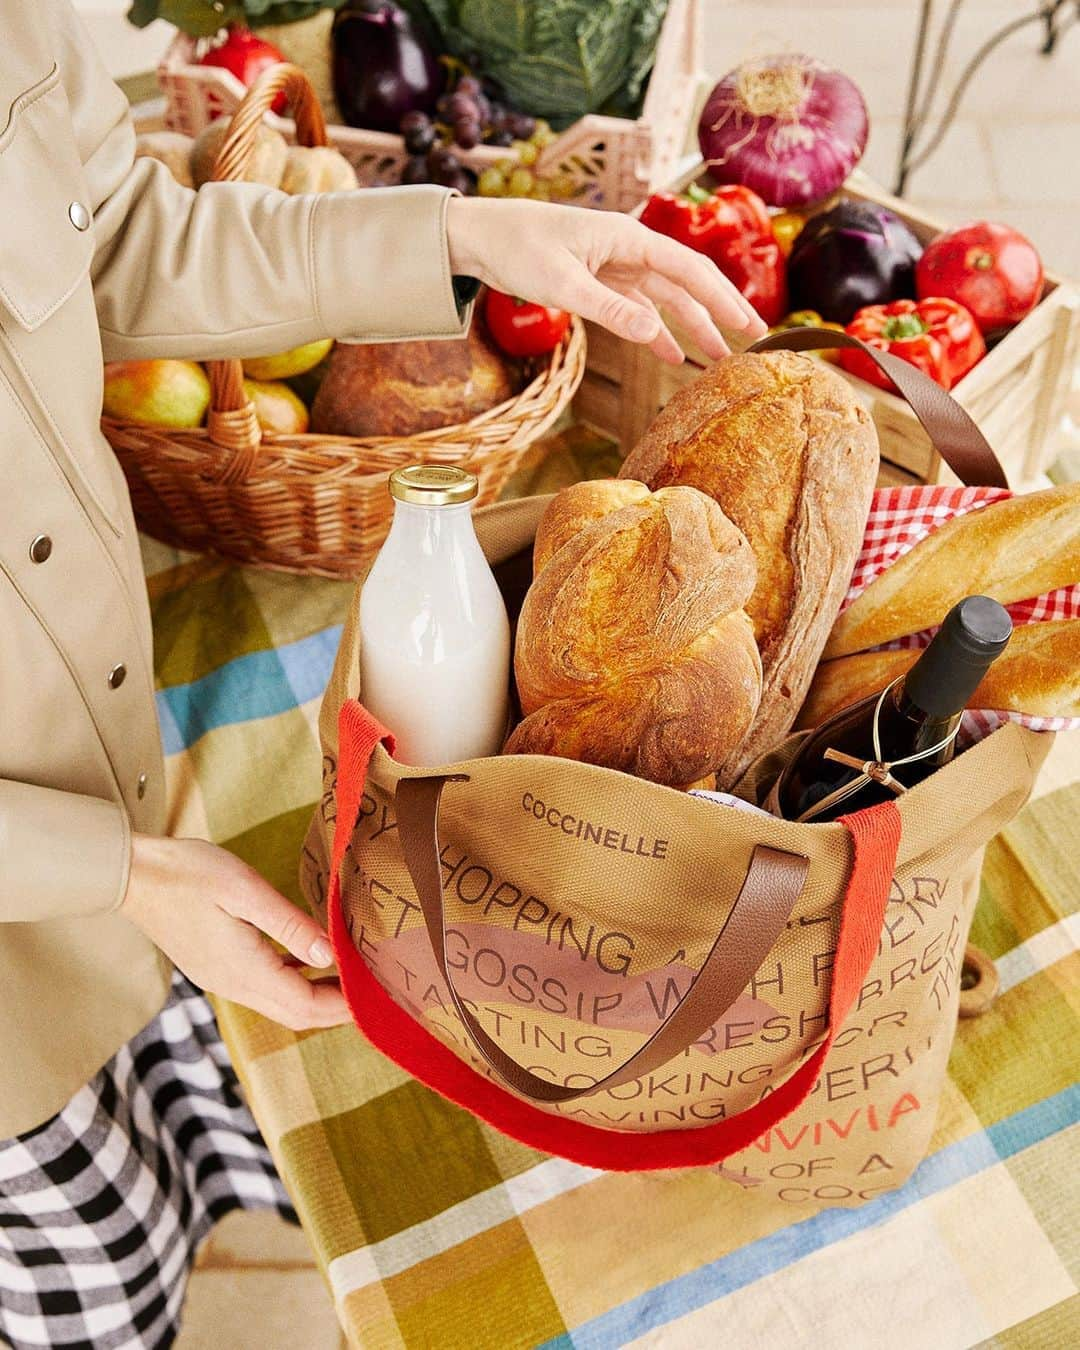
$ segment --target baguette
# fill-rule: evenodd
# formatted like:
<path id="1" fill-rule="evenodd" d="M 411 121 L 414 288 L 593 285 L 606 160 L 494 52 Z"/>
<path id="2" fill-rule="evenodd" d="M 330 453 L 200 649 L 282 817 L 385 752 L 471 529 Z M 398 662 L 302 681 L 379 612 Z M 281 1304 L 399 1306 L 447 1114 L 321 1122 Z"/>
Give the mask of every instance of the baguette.
<path id="1" fill-rule="evenodd" d="M 1080 717 L 1080 619 L 1027 623 L 1015 628 L 1007 648 L 990 669 L 969 701 L 969 707 L 1018 712 L 1044 717 Z M 922 652 L 917 648 L 856 653 L 821 663 L 796 724 L 797 729 L 813 728 L 844 708 L 881 689 L 908 671 Z"/>
<path id="2" fill-rule="evenodd" d="M 984 594 L 1007 605 L 1080 582 L 1080 483 L 1071 483 L 993 503 L 946 522 L 881 573 L 837 619 L 823 653 L 824 661 L 867 650 L 936 625 L 956 602 L 971 594 Z"/>

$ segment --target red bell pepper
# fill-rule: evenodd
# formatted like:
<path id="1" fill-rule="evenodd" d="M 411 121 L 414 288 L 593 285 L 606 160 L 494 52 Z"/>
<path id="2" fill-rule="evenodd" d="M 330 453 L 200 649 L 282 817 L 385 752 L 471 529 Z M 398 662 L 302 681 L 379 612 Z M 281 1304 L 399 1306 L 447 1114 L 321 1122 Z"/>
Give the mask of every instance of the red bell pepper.
<path id="1" fill-rule="evenodd" d="M 787 301 L 783 253 L 772 231 L 771 219 L 763 200 L 751 190 L 739 185 L 724 185 L 709 192 L 693 184 L 681 195 L 663 192 L 652 195 L 640 216 L 643 224 L 686 245 L 710 258 L 754 307 L 766 324 L 775 324 L 786 311 Z"/>
<path id="2" fill-rule="evenodd" d="M 986 354 L 985 343 L 972 315 L 964 306 L 947 298 L 931 297 L 917 301 L 903 299 L 884 305 L 867 306 L 858 311 L 845 330 L 869 345 L 897 356 L 920 369 L 947 390 L 951 388 Z M 893 384 L 862 351 L 842 348 L 838 354 L 839 363 L 848 371 L 881 388 L 895 390 Z"/>

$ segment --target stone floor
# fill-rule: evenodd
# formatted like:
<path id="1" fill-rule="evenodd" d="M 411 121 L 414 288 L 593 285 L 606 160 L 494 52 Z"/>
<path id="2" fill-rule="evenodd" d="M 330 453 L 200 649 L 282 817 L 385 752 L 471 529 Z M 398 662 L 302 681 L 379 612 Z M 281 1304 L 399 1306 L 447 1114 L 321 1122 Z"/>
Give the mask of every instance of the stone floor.
<path id="1" fill-rule="evenodd" d="M 1051 58 L 1039 56 L 1036 28 L 1016 34 L 992 56 L 971 84 L 956 121 L 936 154 L 911 177 L 908 197 L 948 222 L 985 215 L 1014 224 L 1035 240 L 1050 268 L 1080 278 L 1080 27 L 1073 25 Z M 779 50 L 806 51 L 847 70 L 863 89 L 873 120 L 864 167 L 888 187 L 892 185 L 918 10 L 917 0 L 756 0 L 752 3 L 705 0 L 706 70 L 718 76 L 747 56 Z M 178 1350 L 282 1350 L 302 1343 L 304 1350 L 337 1350 L 344 1345 L 329 1299 L 302 1234 L 269 1214 L 234 1214 L 221 1224 L 206 1244 L 192 1278 Z M 75 0 L 114 75 L 127 75 L 151 68 L 168 39 L 168 26 L 159 23 L 139 34 L 122 19 L 129 0 Z M 1035 9 L 1035 0 L 978 0 L 959 11 L 952 56 L 945 66 L 943 88 L 951 88 L 965 60 L 998 26 Z M 1080 476 L 1080 389 L 1074 401 L 1075 428 L 1064 435 L 1063 452 L 1076 455 L 1074 476 Z"/>
<path id="2" fill-rule="evenodd" d="M 346 1343 L 321 1275 L 314 1264 L 311 1250 L 302 1231 L 282 1221 L 274 1212 L 233 1212 L 219 1223 L 204 1245 L 190 1281 L 182 1331 L 175 1344 L 177 1350 L 301 1350 L 346 1350 Z"/>

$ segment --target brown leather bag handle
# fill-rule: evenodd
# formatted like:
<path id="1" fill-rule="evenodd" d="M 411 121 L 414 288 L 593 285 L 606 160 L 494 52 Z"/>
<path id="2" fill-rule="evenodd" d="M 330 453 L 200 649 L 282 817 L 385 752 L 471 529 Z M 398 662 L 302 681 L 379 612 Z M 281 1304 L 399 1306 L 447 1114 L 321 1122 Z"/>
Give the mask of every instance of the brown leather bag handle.
<path id="1" fill-rule="evenodd" d="M 865 353 L 892 381 L 914 412 L 941 458 L 965 485 L 1009 488 L 1005 471 L 977 425 L 962 406 L 941 387 L 913 365 L 867 344 L 842 331 L 810 328 L 795 328 L 768 335 L 747 349 L 753 353 L 775 350 L 805 351 L 838 348 L 856 348 Z"/>
<path id="2" fill-rule="evenodd" d="M 685 996 L 651 1036 L 626 1062 L 596 1083 L 574 1089 L 538 1077 L 511 1058 L 482 1027 L 456 989 L 446 959 L 445 908 L 438 831 L 439 804 L 446 783 L 468 780 L 459 775 L 403 779 L 396 790 L 396 814 L 404 859 L 414 885 L 436 961 L 455 1008 L 476 1050 L 508 1087 L 530 1100 L 551 1103 L 567 1102 L 634 1080 L 655 1070 L 692 1045 L 734 1003 L 781 934 L 804 885 L 809 866 L 806 857 L 757 845 L 742 887 L 708 955 Z"/>

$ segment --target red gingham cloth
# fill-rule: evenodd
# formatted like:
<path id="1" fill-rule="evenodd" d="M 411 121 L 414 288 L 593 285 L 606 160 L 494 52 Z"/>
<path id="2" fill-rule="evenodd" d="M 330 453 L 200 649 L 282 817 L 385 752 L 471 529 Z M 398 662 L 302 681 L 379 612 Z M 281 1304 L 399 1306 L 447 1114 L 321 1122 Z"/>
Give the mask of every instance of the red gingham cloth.
<path id="1" fill-rule="evenodd" d="M 1004 489 L 981 487 L 914 486 L 879 489 L 874 494 L 863 543 L 841 611 L 847 608 L 877 576 L 921 540 L 950 519 L 1010 497 L 1012 493 Z M 974 743 L 1009 720 L 1034 729 L 1048 731 L 1080 729 L 1080 718 L 1040 717 L 1000 710 L 970 710 L 965 715 L 961 735 L 965 743 Z M 1080 618 L 1080 583 L 1039 596 L 1027 598 L 1006 606 L 1015 624 Z M 937 630 L 936 626 L 882 645 L 882 649 L 924 648 Z"/>

